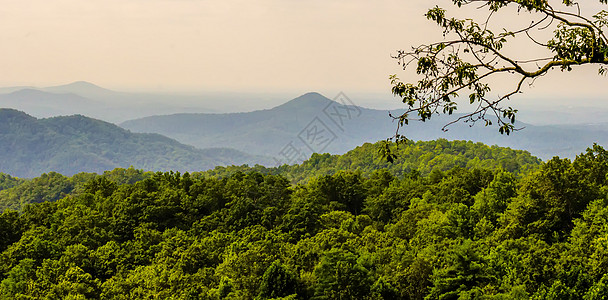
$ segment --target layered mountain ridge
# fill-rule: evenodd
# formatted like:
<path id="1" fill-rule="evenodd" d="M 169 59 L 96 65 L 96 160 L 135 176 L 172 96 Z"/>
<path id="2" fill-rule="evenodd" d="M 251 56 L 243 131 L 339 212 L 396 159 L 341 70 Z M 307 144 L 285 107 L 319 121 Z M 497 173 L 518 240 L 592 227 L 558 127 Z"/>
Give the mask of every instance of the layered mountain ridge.
<path id="1" fill-rule="evenodd" d="M 119 167 L 125 168 L 131 166 L 152 171 L 201 171 L 220 165 L 255 163 L 271 163 L 269 158 L 247 154 L 236 150 L 223 148 L 201 149 L 182 144 L 172 139 L 156 134 L 132 133 L 113 124 L 79 115 L 38 119 L 20 111 L 9 109 L 0 109 L 0 172 L 19 177 L 31 177 L 52 171 L 70 175 L 81 172 L 101 172 Z"/>
<path id="2" fill-rule="evenodd" d="M 212 146 L 229 147 L 250 153 L 273 156 L 279 159 L 285 159 L 285 152 L 290 149 L 291 153 L 303 153 L 303 158 L 311 157 L 312 152 L 341 154 L 365 143 L 386 139 L 393 135 L 398 125 L 389 116 L 389 111 L 364 108 L 356 106 L 347 98 L 342 102 L 336 102 L 325 97 L 318 93 L 308 93 L 271 109 L 261 110 L 245 113 L 210 114 L 198 113 L 153 116 L 122 122 L 121 126 L 135 132 L 149 132 L 162 134 L 199 148 L 204 148 Z M 499 134 L 497 128 L 481 124 L 459 123 L 449 126 L 447 131 L 442 130 L 445 124 L 462 115 L 456 114 L 451 116 L 435 116 L 427 122 L 411 122 L 400 132 L 413 141 L 425 141 L 443 138 L 450 140 L 468 140 L 517 149 L 526 150 L 543 159 L 548 159 L 554 156 L 573 158 L 595 143 L 608 146 L 608 126 L 599 124 L 589 125 L 553 125 L 537 126 L 517 121 L 516 127 L 524 128 L 507 136 Z M 328 141 L 324 144 L 314 143 L 321 140 Z M 398 110 L 392 112 L 395 116 L 402 112 Z M 287 156 L 287 161 L 294 163 L 303 159 L 290 161 Z M 325 134 L 312 135 L 321 132 Z"/>

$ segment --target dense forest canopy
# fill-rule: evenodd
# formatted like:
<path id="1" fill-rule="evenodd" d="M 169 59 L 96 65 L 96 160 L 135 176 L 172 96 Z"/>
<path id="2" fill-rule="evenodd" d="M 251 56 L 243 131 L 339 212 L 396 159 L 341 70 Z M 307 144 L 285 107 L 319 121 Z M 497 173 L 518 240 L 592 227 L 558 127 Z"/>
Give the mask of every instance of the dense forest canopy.
<path id="1" fill-rule="evenodd" d="M 30 197 L 29 190 L 59 187 L 46 192 L 57 200 L 23 205 L 19 211 L 7 209 L 0 216 L 0 299 L 439 299 L 604 299 L 608 293 L 608 259 L 606 255 L 608 208 L 608 152 L 598 145 L 573 160 L 555 158 L 534 168 L 506 170 L 501 164 L 468 164 L 475 159 L 463 154 L 463 164 L 439 165 L 422 172 L 413 167 L 401 172 L 359 164 L 358 168 L 316 175 L 313 168 L 303 163 L 295 175 L 250 170 L 211 174 L 148 173 L 132 169 L 119 169 L 99 175 L 81 174 L 69 178 L 55 173 L 20 183 L 4 191 L 21 188 L 21 196 Z M 486 147 L 493 157 L 512 161 L 509 165 L 524 165 L 521 157 L 499 154 L 507 150 Z M 306 162 L 317 166 L 340 163 L 340 157 L 320 156 Z M 437 141 L 448 152 L 460 145 Z M 464 143 L 466 150 L 484 149 L 477 144 Z M 375 151 L 361 151 L 356 153 L 373 156 Z M 15 181 L 3 175 L 1 183 Z M 305 181 L 298 178 L 306 173 L 311 175 Z M 412 147 L 427 147 L 431 144 L 420 144 Z M 287 177 L 301 183 L 293 185 Z"/>
<path id="2" fill-rule="evenodd" d="M 222 178 L 237 171 L 246 172 L 251 170 L 266 174 L 282 175 L 294 183 L 302 182 L 319 175 L 330 175 L 335 173 L 339 170 L 350 170 L 360 172 L 366 176 L 379 169 L 386 169 L 394 176 L 401 176 L 416 171 L 426 176 L 433 170 L 447 171 L 455 167 L 469 168 L 502 169 L 517 174 L 525 173 L 540 165 L 541 160 L 533 156 L 529 152 L 496 146 L 490 146 L 469 141 L 450 141 L 443 139 L 432 141 L 422 141 L 416 142 L 408 141 L 405 145 L 399 144 L 379 142 L 374 144 L 367 143 L 354 149 L 343 155 L 317 154 L 312 154 L 311 158 L 298 165 L 285 165 L 275 168 L 240 166 L 217 167 L 202 174 Z M 389 146 L 395 155 L 395 160 L 389 164 L 377 150 L 385 146 Z"/>

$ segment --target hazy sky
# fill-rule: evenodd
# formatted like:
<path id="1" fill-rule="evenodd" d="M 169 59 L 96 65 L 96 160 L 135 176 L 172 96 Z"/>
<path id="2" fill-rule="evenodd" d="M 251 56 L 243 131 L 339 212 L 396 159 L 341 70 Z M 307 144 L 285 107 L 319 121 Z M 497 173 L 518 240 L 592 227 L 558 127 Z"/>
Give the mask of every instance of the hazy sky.
<path id="1" fill-rule="evenodd" d="M 24 85 L 49 86 L 84 80 L 117 90 L 183 91 L 227 90 L 265 92 L 295 92 L 317 91 L 333 93 L 338 91 L 384 93 L 389 91 L 388 75 L 400 72 L 400 68 L 390 56 L 398 49 L 406 49 L 421 42 L 442 39 L 439 30 L 422 16 L 427 8 L 447 1 L 410 0 L 142 0 L 5 0 L 0 7 L 0 67 L 3 71 L 0 80 L 1 86 Z M 586 97 L 603 97 L 608 90 L 608 78 L 597 76 L 595 69 L 538 80 L 535 91 L 560 96 L 576 95 L 583 90 Z M 568 88 L 568 83 L 577 83 L 582 88 L 575 92 Z"/>

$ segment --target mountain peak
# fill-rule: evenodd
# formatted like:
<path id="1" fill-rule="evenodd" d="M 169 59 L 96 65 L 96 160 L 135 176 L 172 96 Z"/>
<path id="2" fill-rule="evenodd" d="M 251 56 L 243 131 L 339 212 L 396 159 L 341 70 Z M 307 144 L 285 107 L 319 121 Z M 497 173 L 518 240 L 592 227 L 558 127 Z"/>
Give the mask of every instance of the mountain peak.
<path id="1" fill-rule="evenodd" d="M 308 92 L 298 97 L 299 98 L 305 98 L 316 97 L 320 97 L 327 98 L 321 94 L 317 92 Z"/>
<path id="2" fill-rule="evenodd" d="M 320 107 L 324 107 L 333 101 L 317 92 L 309 92 L 287 102 L 272 109 L 284 110 L 295 109 L 299 110 L 308 108 L 312 108 L 317 109 Z"/>
<path id="3" fill-rule="evenodd" d="M 25 88 L 23 89 L 17 90 L 10 93 L 9 92 L 10 95 L 19 96 L 39 96 L 47 93 L 34 88 Z"/>
<path id="4" fill-rule="evenodd" d="M 92 83 L 85 81 L 76 81 L 74 82 L 63 85 L 53 86 L 45 88 L 46 89 L 68 90 L 77 89 L 99 90 L 108 90 Z"/>
<path id="5" fill-rule="evenodd" d="M 79 95 L 86 97 L 104 95 L 113 94 L 114 92 L 89 82 L 83 81 L 77 81 L 64 85 L 54 86 L 41 89 L 41 90 L 49 92 L 60 93 L 71 93 Z"/>
<path id="6" fill-rule="evenodd" d="M 330 100 L 330 99 L 317 92 L 308 92 L 292 100 L 293 101 L 316 101 L 321 100 L 325 101 Z"/>
<path id="7" fill-rule="evenodd" d="M 85 81 L 76 81 L 68 84 L 62 86 L 64 87 L 87 88 L 91 88 L 104 89 L 92 83 Z"/>

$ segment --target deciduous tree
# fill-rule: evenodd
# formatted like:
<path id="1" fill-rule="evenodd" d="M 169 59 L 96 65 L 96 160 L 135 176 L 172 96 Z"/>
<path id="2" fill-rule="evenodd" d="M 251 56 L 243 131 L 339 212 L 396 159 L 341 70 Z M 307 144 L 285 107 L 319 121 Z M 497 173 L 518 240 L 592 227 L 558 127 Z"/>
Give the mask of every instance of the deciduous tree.
<path id="1" fill-rule="evenodd" d="M 556 70 L 569 71 L 580 65 L 598 65 L 600 75 L 608 71 L 608 41 L 606 34 L 608 23 L 608 12 L 604 10 L 589 12 L 591 8 L 606 4 L 607 0 L 574 1 L 570 0 L 451 0 L 453 7 L 475 6 L 477 10 L 474 15 L 482 17 L 464 19 L 450 16 L 447 10 L 437 6 L 428 10 L 426 17 L 443 29 L 444 40 L 420 45 L 407 50 L 398 51 L 394 57 L 406 70 L 413 69 L 418 77 L 409 77 L 403 82 L 395 75 L 391 75 L 392 93 L 401 99 L 408 109 L 402 114 L 393 116 L 399 123 L 394 139 L 405 140 L 399 129 L 414 119 L 425 121 L 438 114 L 451 114 L 458 108 L 457 99 L 466 98 L 473 107 L 473 111 L 459 116 L 445 125 L 444 130 L 450 125 L 461 121 L 473 123 L 480 121 L 486 125 L 498 124 L 500 133 L 508 133 L 518 129 L 514 126 L 517 109 L 504 105 L 506 100 L 521 92 L 523 85 Z M 509 78 L 513 79 L 513 86 L 497 96 L 495 91 L 491 93 L 496 79 L 507 82 Z M 528 45 L 539 49 L 521 49 L 521 45 Z M 543 53 L 537 57 L 528 57 L 529 53 L 538 53 Z M 508 18 L 496 18 L 502 14 L 507 14 Z M 511 50 L 513 45 L 519 47 L 516 51 Z"/>

